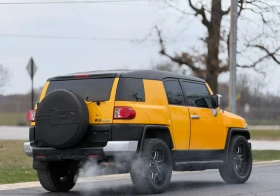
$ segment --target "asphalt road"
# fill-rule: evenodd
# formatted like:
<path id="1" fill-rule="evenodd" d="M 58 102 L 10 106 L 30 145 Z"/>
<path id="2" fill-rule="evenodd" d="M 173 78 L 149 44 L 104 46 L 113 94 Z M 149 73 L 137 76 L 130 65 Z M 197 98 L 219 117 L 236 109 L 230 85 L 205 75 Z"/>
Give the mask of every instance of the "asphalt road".
<path id="1" fill-rule="evenodd" d="M 245 184 L 235 185 L 229 185 L 224 183 L 216 170 L 214 170 L 203 172 L 192 172 L 173 174 L 171 184 L 167 191 L 160 195 L 185 196 L 280 196 L 280 164 L 272 164 L 270 165 L 260 165 L 254 166 L 251 177 Z M 55 193 L 49 193 L 40 187 L 12 190 L 0 191 L 0 196 L 30 195 L 47 196 L 57 196 L 61 195 L 66 196 L 85 196 L 108 195 L 137 195 L 134 191 L 132 183 L 128 177 L 124 179 L 112 180 L 108 179 L 87 183 L 78 183 L 74 189 L 70 192 L 61 194 Z"/>
<path id="2" fill-rule="evenodd" d="M 28 140 L 29 134 L 29 128 L 27 127 L 9 126 L 0 126 L 0 140 Z"/>

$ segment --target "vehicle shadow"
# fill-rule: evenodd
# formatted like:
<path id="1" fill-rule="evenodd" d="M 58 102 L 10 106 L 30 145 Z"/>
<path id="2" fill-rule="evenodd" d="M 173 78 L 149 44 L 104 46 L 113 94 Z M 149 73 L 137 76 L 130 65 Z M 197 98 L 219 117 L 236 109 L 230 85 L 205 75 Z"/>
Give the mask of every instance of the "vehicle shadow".
<path id="1" fill-rule="evenodd" d="M 204 188 L 202 189 L 210 188 L 214 188 L 223 186 L 227 185 L 224 182 L 220 181 L 173 181 L 170 185 L 168 189 L 167 188 L 166 193 L 170 193 L 176 191 L 191 191 L 198 190 Z"/>
<path id="2" fill-rule="evenodd" d="M 41 194 L 41 196 L 81 196 L 98 196 L 108 195 L 112 196 L 116 195 L 120 196 L 121 195 L 137 195 L 132 185 L 122 185 L 118 187 L 108 187 L 96 188 L 84 190 L 79 190 L 71 191 L 67 193 L 51 193 L 49 192 Z"/>
<path id="3" fill-rule="evenodd" d="M 73 191 L 66 193 L 61 194 L 55 193 L 44 193 L 41 195 L 48 196 L 56 196 L 60 195 L 67 196 L 87 196 L 110 195 L 142 195 L 137 193 L 134 189 L 132 184 L 130 185 L 121 185 L 117 187 L 104 187 L 100 188 L 96 187 L 96 188 L 78 191 Z M 189 193 L 187 192 L 192 192 L 196 190 L 211 188 L 215 188 L 227 185 L 221 181 L 172 181 L 168 189 L 163 193 L 160 195 L 171 195 L 175 193 L 176 192 L 180 193 L 184 193 L 185 196 Z"/>

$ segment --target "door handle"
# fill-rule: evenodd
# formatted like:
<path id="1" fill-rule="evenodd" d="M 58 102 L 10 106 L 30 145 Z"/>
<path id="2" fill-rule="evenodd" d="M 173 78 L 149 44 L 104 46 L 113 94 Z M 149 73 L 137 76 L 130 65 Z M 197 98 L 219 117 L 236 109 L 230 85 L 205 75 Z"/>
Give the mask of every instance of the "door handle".
<path id="1" fill-rule="evenodd" d="M 191 119 L 200 119 L 200 116 L 198 115 L 191 115 Z"/>

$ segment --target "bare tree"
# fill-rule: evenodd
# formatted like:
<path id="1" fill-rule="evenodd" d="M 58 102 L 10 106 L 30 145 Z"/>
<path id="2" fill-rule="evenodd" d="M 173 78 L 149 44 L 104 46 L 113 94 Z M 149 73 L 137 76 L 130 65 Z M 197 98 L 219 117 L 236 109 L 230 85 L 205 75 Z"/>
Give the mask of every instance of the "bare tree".
<path id="1" fill-rule="evenodd" d="M 237 89 L 237 106 L 236 110 L 237 114 L 246 118 L 248 124 L 279 124 L 280 115 L 280 96 L 267 92 L 264 87 L 267 83 L 263 78 L 259 80 L 254 80 L 256 79 L 247 74 L 242 73 L 238 74 Z M 228 100 L 228 83 L 219 83 L 219 93 L 223 94 L 222 104 L 222 108 L 227 110 Z"/>
<path id="2" fill-rule="evenodd" d="M 10 71 L 2 65 L 0 65 L 0 89 L 8 84 L 10 77 Z"/>
<path id="3" fill-rule="evenodd" d="M 151 68 L 154 70 L 158 70 L 172 72 L 178 73 L 185 74 L 186 70 L 183 68 L 185 67 L 179 66 L 175 63 L 171 62 L 160 62 L 162 63 L 158 63 L 154 65 L 153 64 Z"/>
<path id="4" fill-rule="evenodd" d="M 222 0 L 186 0 L 192 11 L 192 14 L 201 19 L 201 24 L 206 28 L 207 32 L 206 36 L 199 39 L 203 42 L 207 49 L 206 51 L 188 51 L 172 54 L 167 52 L 162 34 L 162 30 L 157 26 L 155 27 L 159 39 L 160 49 L 159 53 L 169 58 L 170 60 L 179 64 L 188 66 L 192 71 L 194 75 L 205 79 L 209 84 L 214 92 L 217 93 L 218 88 L 218 76 L 222 73 L 229 71 L 228 57 L 229 45 L 229 21 L 223 25 L 223 20 L 229 20 L 230 7 L 222 9 Z M 256 70 L 261 72 L 260 67 L 265 64 L 280 64 L 278 57 L 280 54 L 280 44 L 276 41 L 280 33 L 280 2 L 271 0 L 238 0 L 239 5 L 238 14 L 238 21 L 248 24 L 239 30 L 238 39 L 238 67 L 247 68 L 255 68 Z M 175 1 L 169 0 L 165 0 L 166 4 L 172 8 L 189 17 L 190 13 L 185 12 L 180 6 L 173 5 Z M 248 26 L 252 27 L 253 25 L 256 30 L 252 34 Z M 220 57 L 224 53 L 225 58 Z"/>
<path id="5" fill-rule="evenodd" d="M 159 70 L 164 71 L 173 72 L 173 69 L 174 65 L 170 63 L 163 63 L 165 64 L 160 64 L 152 65 L 152 69 L 155 70 Z"/>

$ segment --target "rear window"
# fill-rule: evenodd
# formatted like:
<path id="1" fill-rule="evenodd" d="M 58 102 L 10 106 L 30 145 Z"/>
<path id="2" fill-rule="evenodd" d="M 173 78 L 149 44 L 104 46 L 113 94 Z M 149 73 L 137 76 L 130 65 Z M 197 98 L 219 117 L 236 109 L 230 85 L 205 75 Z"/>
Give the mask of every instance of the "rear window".
<path id="1" fill-rule="evenodd" d="M 110 96 L 113 83 L 115 78 L 98 78 L 94 79 L 79 79 L 71 80 L 51 81 L 46 93 L 47 94 L 59 89 L 65 89 L 71 91 L 76 94 L 80 96 L 84 99 L 90 101 L 106 101 L 110 99 Z"/>
<path id="2" fill-rule="evenodd" d="M 144 90 L 143 79 L 129 78 L 120 78 L 118 85 L 116 96 L 116 101 L 128 101 L 141 102 L 145 102 L 145 95 Z"/>

